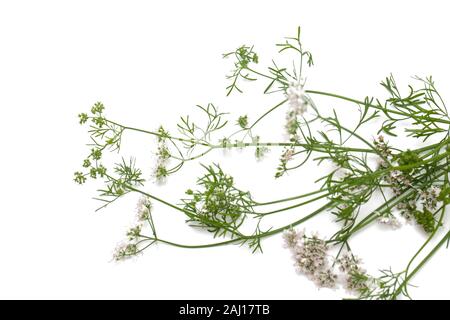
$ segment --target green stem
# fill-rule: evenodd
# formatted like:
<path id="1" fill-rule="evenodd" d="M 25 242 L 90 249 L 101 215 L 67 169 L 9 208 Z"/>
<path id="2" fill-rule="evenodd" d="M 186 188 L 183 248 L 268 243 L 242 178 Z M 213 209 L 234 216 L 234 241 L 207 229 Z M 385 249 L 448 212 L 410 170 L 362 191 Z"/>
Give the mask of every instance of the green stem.
<path id="1" fill-rule="evenodd" d="M 320 189 L 312 192 L 307 193 L 297 196 L 290 197 L 273 201 L 265 202 L 257 202 L 256 201 L 255 206 L 262 206 L 275 204 L 283 202 L 295 200 L 313 195 L 324 192 L 325 191 L 324 189 Z"/>
<path id="2" fill-rule="evenodd" d="M 429 253 L 416 267 L 409 275 L 405 277 L 404 281 L 402 283 L 393 295 L 393 299 L 395 299 L 400 295 L 407 284 L 414 276 L 425 264 L 440 248 L 445 243 L 450 239 L 450 232 L 449 230 L 439 242 Z"/>
<path id="3" fill-rule="evenodd" d="M 348 239 L 352 235 L 362 229 L 369 225 L 385 212 L 390 210 L 413 194 L 415 193 L 415 189 L 409 188 L 400 195 L 392 198 L 373 211 L 363 219 L 354 227 L 349 232 L 349 234 L 344 238 Z M 437 178 L 447 173 L 444 171 L 439 171 L 433 178 Z"/>
<path id="4" fill-rule="evenodd" d="M 331 193 L 328 193 L 324 194 L 306 201 L 290 206 L 286 207 L 276 210 L 263 213 L 259 213 L 258 215 L 263 216 L 269 215 L 285 211 L 300 207 L 305 205 L 311 203 L 329 196 L 330 194 Z"/>
<path id="5" fill-rule="evenodd" d="M 332 203 L 330 202 L 306 216 L 288 225 L 266 232 L 255 235 L 247 236 L 243 236 L 225 241 L 214 243 L 198 245 L 187 245 L 165 240 L 157 238 L 158 239 L 141 235 L 139 236 L 147 238 L 149 240 L 158 241 L 176 247 L 192 249 L 207 248 L 221 246 L 239 242 L 247 241 L 256 238 L 260 238 L 260 239 L 272 236 L 290 228 L 297 226 L 312 218 L 327 209 Z"/>
<path id="6" fill-rule="evenodd" d="M 273 107 L 266 112 L 257 119 L 249 128 L 250 129 L 252 128 L 260 121 L 266 116 L 284 104 L 287 100 L 286 98 L 285 100 L 284 100 Z"/>
<path id="7" fill-rule="evenodd" d="M 165 136 L 161 135 L 160 133 L 146 130 L 129 126 L 122 125 L 113 121 L 106 119 L 104 120 L 114 125 L 121 127 L 126 130 L 129 130 L 148 134 L 156 136 L 162 138 L 167 138 L 179 141 L 184 142 L 192 143 L 194 141 L 191 139 L 186 139 L 177 137 L 169 136 L 171 135 Z M 205 146 L 210 146 L 209 144 L 205 142 L 197 141 L 197 144 Z"/>
<path id="8" fill-rule="evenodd" d="M 319 95 L 331 97 L 351 102 L 355 103 L 359 105 L 367 105 L 370 107 L 381 111 L 399 115 L 406 117 L 409 117 L 410 115 L 404 113 L 396 110 L 388 110 L 379 106 L 371 104 L 366 103 L 363 101 L 358 100 L 344 96 L 332 93 L 314 90 L 305 90 L 306 93 Z M 428 118 L 429 121 L 439 122 L 441 123 L 450 124 L 450 121 L 448 120 L 436 118 Z"/>
<path id="9" fill-rule="evenodd" d="M 386 174 L 392 171 L 403 171 L 418 168 L 423 165 L 428 163 L 437 162 L 449 156 L 450 154 L 450 150 L 448 150 L 443 153 L 428 159 L 423 160 L 419 162 L 411 164 L 398 166 L 394 166 L 386 169 L 376 171 L 367 175 L 360 177 L 358 177 L 351 179 L 348 180 L 353 181 L 360 179 L 375 178 Z"/>

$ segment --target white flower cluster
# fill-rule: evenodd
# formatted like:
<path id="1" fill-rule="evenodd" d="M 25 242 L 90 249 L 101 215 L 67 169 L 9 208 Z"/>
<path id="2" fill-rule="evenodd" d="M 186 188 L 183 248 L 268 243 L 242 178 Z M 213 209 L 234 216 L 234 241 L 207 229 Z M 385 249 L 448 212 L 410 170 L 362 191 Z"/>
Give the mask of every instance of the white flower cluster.
<path id="1" fill-rule="evenodd" d="M 305 236 L 304 232 L 298 232 L 292 228 L 287 230 L 283 233 L 284 247 L 290 249 L 293 255 L 296 269 L 302 274 L 306 275 L 309 279 L 316 283 L 317 287 L 335 288 L 341 283 L 347 291 L 354 293 L 358 293 L 367 288 L 371 284 L 371 279 L 360 265 L 362 260 L 348 253 L 344 253 L 337 259 L 334 264 L 337 268 L 337 272 L 330 264 L 328 252 L 328 246 L 326 242 L 315 234 L 310 237 Z"/>
<path id="2" fill-rule="evenodd" d="M 328 265 L 327 246 L 326 242 L 315 235 L 308 237 L 303 234 L 292 229 L 291 229 L 284 232 L 283 236 L 285 243 L 285 247 L 289 248 L 293 254 L 296 269 L 301 273 L 307 276 L 311 280 L 315 282 L 320 287 L 334 288 L 336 284 L 337 276 Z"/>
<path id="3" fill-rule="evenodd" d="M 124 242 L 123 242 L 118 245 L 114 251 L 113 255 L 113 259 L 116 261 L 121 261 L 129 258 L 136 255 L 138 251 L 137 246 L 138 245 L 130 243 Z"/>
<path id="4" fill-rule="evenodd" d="M 424 207 L 431 210 L 435 210 L 439 201 L 438 198 L 441 192 L 441 188 L 438 187 L 433 185 L 426 190 L 422 191 L 420 195 L 420 198 Z"/>
<path id="5" fill-rule="evenodd" d="M 292 148 L 288 148 L 282 153 L 281 160 L 285 162 L 291 161 L 294 156 L 295 150 Z"/>
<path id="6" fill-rule="evenodd" d="M 158 131 L 162 135 L 158 137 L 158 146 L 156 154 L 157 158 L 156 165 L 154 171 L 154 176 L 157 182 L 163 183 L 169 174 L 167 167 L 170 159 L 170 152 L 166 142 L 166 137 L 167 133 L 161 126 Z"/>
<path id="7" fill-rule="evenodd" d="M 391 184 L 391 188 L 395 195 L 399 195 L 403 192 L 406 187 L 411 187 L 411 180 L 399 170 L 392 170 L 394 171 L 390 171 L 389 175 L 386 180 L 387 180 L 387 182 Z"/>
<path id="8" fill-rule="evenodd" d="M 289 249 L 293 249 L 298 245 L 300 241 L 303 236 L 303 233 L 297 231 L 293 228 L 292 228 L 285 230 L 283 233 L 284 247 Z"/>
<path id="9" fill-rule="evenodd" d="M 142 196 L 138 201 L 136 208 L 137 216 L 137 220 L 140 221 L 146 221 L 149 217 L 152 208 L 152 204 L 149 197 L 145 196 Z"/>
<path id="10" fill-rule="evenodd" d="M 388 168 L 390 164 L 397 164 L 393 156 L 392 151 L 385 140 L 384 136 L 380 135 L 374 140 L 374 145 L 377 151 L 380 155 L 379 164 L 380 169 L 384 169 Z M 391 188 L 395 195 L 401 194 L 405 187 L 411 187 L 411 181 L 405 174 L 398 170 L 394 170 L 389 172 L 390 173 L 383 178 L 387 183 L 391 184 Z"/>
<path id="11" fill-rule="evenodd" d="M 404 201 L 398 204 L 396 207 L 400 212 L 401 216 L 408 221 L 412 220 L 414 216 L 414 212 L 417 208 L 417 206 L 415 200 L 410 200 L 408 201 Z"/>
<path id="12" fill-rule="evenodd" d="M 306 112 L 309 103 L 303 85 L 299 82 L 293 83 L 287 88 L 286 93 L 287 99 L 289 103 L 289 107 L 288 111 L 286 115 L 286 122 L 285 127 L 291 141 L 295 141 L 298 140 L 297 134 L 298 124 L 297 120 L 297 116 L 302 115 Z"/>
<path id="13" fill-rule="evenodd" d="M 402 225 L 398 218 L 391 214 L 387 215 L 389 216 L 383 216 L 379 217 L 378 222 L 383 225 L 388 226 L 394 229 L 397 229 L 401 227 Z"/>
<path id="14" fill-rule="evenodd" d="M 416 200 L 410 200 L 404 201 L 398 204 L 396 208 L 400 211 L 401 216 L 408 222 L 410 222 L 417 219 L 416 215 L 425 210 L 433 211 L 436 210 L 441 200 L 439 200 L 439 196 L 441 192 L 441 188 L 435 185 L 431 185 L 428 189 L 424 190 L 419 193 L 419 197 L 420 201 L 416 203 Z M 398 219 L 393 216 L 391 217 L 381 217 L 378 221 L 381 223 L 388 224 L 396 228 L 400 226 Z"/>
<path id="15" fill-rule="evenodd" d="M 149 219 L 152 206 L 149 198 L 143 195 L 138 201 L 136 210 L 137 212 L 137 223 L 126 232 L 127 240 L 126 242 L 122 242 L 118 245 L 114 251 L 113 256 L 114 261 L 120 261 L 134 256 L 139 253 L 138 242 L 141 237 L 141 232 L 143 227 L 143 223 Z"/>
<path id="16" fill-rule="evenodd" d="M 367 274 L 365 269 L 360 266 L 361 260 L 356 256 L 352 255 L 348 253 L 344 253 L 340 258 L 336 259 L 336 262 L 339 268 L 343 275 L 343 280 L 345 289 L 350 292 L 359 292 L 363 289 L 367 288 L 369 282 L 369 278 Z"/>
<path id="17" fill-rule="evenodd" d="M 420 191 L 419 196 L 420 202 L 418 202 L 414 199 L 408 199 L 399 203 L 396 207 L 399 211 L 401 216 L 408 221 L 417 220 L 418 215 L 420 215 L 420 210 L 435 210 L 439 202 L 438 198 L 441 190 L 438 186 L 431 186 L 430 188 Z M 419 190 L 413 183 L 414 179 L 409 170 L 392 170 L 383 177 L 384 181 L 391 186 L 390 188 L 395 196 L 400 196 L 407 188 L 414 188 L 415 190 Z M 393 155 L 392 150 L 385 141 L 384 137 L 380 135 L 377 139 L 374 140 L 374 145 L 380 156 L 379 163 L 379 169 L 388 169 L 391 165 L 396 166 L 400 165 L 399 160 Z M 401 226 L 399 219 L 391 213 L 379 217 L 378 222 L 382 224 L 397 228 Z M 403 153 L 407 159 L 414 156 L 419 157 L 409 150 Z M 418 160 L 413 158 L 412 160 Z M 424 219 L 418 219 L 422 221 Z"/>
<path id="18" fill-rule="evenodd" d="M 313 276 L 322 271 L 327 265 L 327 246 L 324 240 L 320 239 L 314 234 L 311 238 L 303 237 L 301 245 L 297 245 L 294 252 L 296 261 L 296 266 L 301 273 L 309 274 Z"/>
<path id="19" fill-rule="evenodd" d="M 391 148 L 388 145 L 383 135 L 379 135 L 374 141 L 374 145 L 376 149 L 381 156 L 382 158 L 379 159 L 379 164 L 380 168 L 387 168 L 388 166 L 388 162 L 386 161 L 392 161 L 392 157 L 393 157 Z"/>

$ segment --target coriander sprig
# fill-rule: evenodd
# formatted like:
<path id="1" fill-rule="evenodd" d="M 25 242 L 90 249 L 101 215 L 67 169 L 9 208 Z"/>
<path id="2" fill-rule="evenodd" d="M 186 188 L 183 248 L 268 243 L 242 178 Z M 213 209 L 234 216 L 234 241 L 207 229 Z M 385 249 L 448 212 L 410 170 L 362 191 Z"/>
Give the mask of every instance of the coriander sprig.
<path id="1" fill-rule="evenodd" d="M 360 299 L 395 299 L 401 296 L 410 297 L 408 288 L 413 277 L 437 251 L 450 241 L 449 227 L 446 218 L 446 207 L 450 202 L 450 115 L 432 77 L 413 77 L 413 83 L 405 87 L 398 85 L 392 74 L 380 82 L 386 93 L 385 97 L 367 97 L 360 99 L 309 88 L 305 75 L 305 66 L 313 67 L 313 55 L 302 46 L 299 27 L 296 34 L 277 44 L 279 55 L 266 67 L 261 66 L 260 58 L 251 45 L 243 45 L 225 54 L 224 58 L 233 58 L 233 68 L 228 77 L 227 96 L 236 91 L 243 94 L 242 80 L 267 82 L 262 94 L 279 95 L 278 103 L 255 115 L 230 115 L 212 103 L 196 107 L 196 114 L 182 115 L 174 126 L 161 126 L 155 130 L 134 127 L 108 117 L 101 102 L 94 103 L 89 113 L 82 113 L 77 117 L 80 124 L 87 125 L 90 138 L 89 151 L 74 176 L 75 183 L 84 184 L 89 179 L 98 179 L 104 184 L 97 199 L 103 202 L 102 208 L 131 193 L 140 194 L 136 224 L 126 232 L 127 240 L 118 247 L 114 256 L 117 261 L 137 255 L 157 243 L 183 248 L 207 248 L 235 244 L 247 246 L 254 252 L 263 250 L 263 240 L 282 233 L 287 247 L 293 252 L 297 269 L 318 285 L 324 287 L 344 286 Z M 203 164 L 203 156 L 222 150 L 232 150 L 253 148 L 257 159 L 262 159 L 269 150 L 279 155 L 279 165 L 270 173 L 280 180 L 286 175 L 296 175 L 306 163 L 314 162 L 321 167 L 328 164 L 331 168 L 318 177 L 316 190 L 275 199 L 255 199 L 249 190 L 242 189 L 231 175 L 223 170 L 219 163 Z M 372 276 L 362 266 L 362 261 L 352 251 L 354 235 L 377 223 L 396 229 L 403 223 L 414 223 L 419 231 L 428 237 L 403 270 L 381 269 L 379 276 Z M 209 243 L 179 243 L 161 236 L 159 230 L 166 228 L 154 219 L 152 201 L 156 201 L 181 214 L 189 227 L 211 234 L 213 240 Z M 197 180 L 187 184 L 184 198 L 175 204 L 147 190 L 149 180 L 164 181 L 176 173 L 181 173 L 186 162 L 199 162 L 204 173 Z M 127 160 L 120 155 L 123 135 L 131 131 L 156 138 L 156 164 L 152 174 L 138 167 L 134 158 Z M 338 231 L 323 239 L 317 234 L 295 231 L 296 227 L 322 214 L 331 215 Z M 282 109 L 285 115 L 280 124 L 286 138 L 267 142 L 259 135 L 265 119 L 277 120 L 275 111 Z M 347 103 L 345 112 L 353 110 L 360 115 L 349 125 L 340 109 L 333 109 L 314 101 L 318 96 Z M 416 140 L 421 147 L 408 149 L 389 141 L 388 136 Z M 285 225 L 277 225 L 275 217 L 288 211 L 300 214 Z M 110 166 L 104 158 L 107 152 L 121 159 Z M 367 204 L 378 198 L 383 199 L 375 210 L 367 210 Z M 435 246 L 429 249 L 435 237 L 445 234 Z M 419 255 L 428 251 L 428 255 L 417 263 Z M 292 58 L 292 64 L 285 64 L 285 57 Z M 316 208 L 304 210 L 313 204 Z"/>

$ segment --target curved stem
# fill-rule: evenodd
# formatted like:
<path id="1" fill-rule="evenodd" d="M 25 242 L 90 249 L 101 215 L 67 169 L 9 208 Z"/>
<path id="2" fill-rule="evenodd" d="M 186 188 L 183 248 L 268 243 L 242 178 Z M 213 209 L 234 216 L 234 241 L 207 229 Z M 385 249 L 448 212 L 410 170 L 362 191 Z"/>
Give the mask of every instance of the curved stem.
<path id="1" fill-rule="evenodd" d="M 325 210 L 330 207 L 332 203 L 330 202 L 316 210 L 308 215 L 292 223 L 276 229 L 265 232 L 255 235 L 247 236 L 243 236 L 228 240 L 220 242 L 207 244 L 195 245 L 190 245 L 182 244 L 170 241 L 157 238 L 149 237 L 140 234 L 141 237 L 160 242 L 173 246 L 183 248 L 192 249 L 207 248 L 221 246 L 230 244 L 235 243 L 244 242 L 256 238 L 260 238 L 260 239 L 272 236 L 290 228 L 297 226 L 312 218 Z"/>

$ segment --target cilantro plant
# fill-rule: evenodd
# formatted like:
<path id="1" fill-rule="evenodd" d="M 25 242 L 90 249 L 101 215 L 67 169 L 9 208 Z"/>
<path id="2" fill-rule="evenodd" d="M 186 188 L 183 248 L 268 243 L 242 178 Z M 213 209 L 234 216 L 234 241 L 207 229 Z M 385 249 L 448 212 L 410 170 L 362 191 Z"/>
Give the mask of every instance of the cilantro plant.
<path id="1" fill-rule="evenodd" d="M 262 251 L 262 240 L 282 233 L 287 248 L 291 249 L 297 270 L 322 287 L 343 286 L 360 299 L 395 299 L 401 296 L 409 297 L 408 287 L 412 278 L 438 250 L 449 244 L 450 232 L 446 219 L 446 206 L 450 203 L 449 164 L 450 159 L 449 114 L 432 77 L 415 77 L 412 84 L 401 88 L 391 74 L 380 83 L 387 96 L 357 99 L 309 88 L 305 75 L 306 69 L 313 66 L 313 55 L 303 47 L 299 27 L 296 34 L 277 44 L 280 56 L 289 55 L 294 61 L 285 65 L 273 59 L 270 65 L 263 68 L 253 46 L 244 45 L 223 55 L 232 61 L 232 70 L 227 77 L 226 95 L 242 94 L 245 86 L 255 82 L 264 82 L 263 95 L 276 95 L 277 103 L 258 115 L 232 115 L 220 111 L 213 103 L 195 108 L 204 118 L 193 120 L 189 115 L 181 117 L 171 131 L 162 126 L 155 130 L 137 128 L 108 117 L 101 102 L 96 102 L 89 112 L 79 114 L 79 123 L 87 126 L 91 141 L 86 157 L 81 162 L 81 168 L 75 172 L 74 181 L 82 185 L 89 179 L 101 180 L 103 184 L 98 196 L 103 208 L 132 192 L 140 194 L 137 223 L 126 233 L 127 241 L 117 248 L 114 258 L 119 261 L 136 255 L 157 243 L 184 248 L 203 248 L 237 244 L 249 247 L 252 252 Z M 146 175 L 136 165 L 136 160 L 120 158 L 115 165 L 107 165 L 104 159 L 106 153 L 120 154 L 123 134 L 130 131 L 155 137 L 157 161 L 152 177 L 157 181 L 164 181 L 177 172 L 181 172 L 187 162 L 201 162 L 202 157 L 212 152 L 249 148 L 254 150 L 256 158 L 260 159 L 270 150 L 279 154 L 279 163 L 272 173 L 275 179 L 281 179 L 288 174 L 296 175 L 306 163 L 331 164 L 331 169 L 317 179 L 317 189 L 280 199 L 255 199 L 249 190 L 242 189 L 228 173 L 224 172 L 219 163 L 201 164 L 205 173 L 187 187 L 184 198 L 174 204 L 147 190 Z M 427 235 L 427 239 L 401 270 L 384 269 L 377 275 L 371 275 L 362 266 L 361 260 L 352 250 L 354 235 L 377 223 L 396 229 L 405 223 L 415 224 L 418 231 Z M 210 243 L 179 243 L 159 236 L 158 229 L 171 227 L 155 224 L 151 207 L 154 200 L 180 213 L 189 227 L 209 232 L 213 238 Z M 276 110 L 283 110 L 285 139 L 278 141 L 264 141 L 257 133 L 263 119 L 274 117 Z M 322 239 L 318 234 L 296 230 L 298 226 L 318 215 L 332 215 L 338 230 L 335 234 Z M 348 125 L 336 109 L 316 103 L 319 97 L 346 103 L 359 115 L 354 124 Z M 316 203 L 315 209 L 284 225 L 275 225 L 273 216 Z M 408 148 L 388 142 L 399 137 L 416 141 L 417 148 Z M 377 209 L 368 210 L 366 204 L 380 198 Z M 377 126 L 377 134 L 368 128 Z"/>

